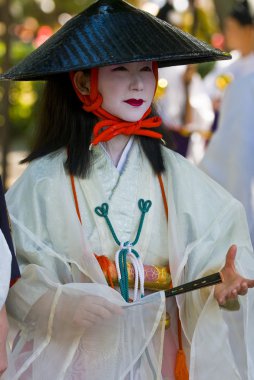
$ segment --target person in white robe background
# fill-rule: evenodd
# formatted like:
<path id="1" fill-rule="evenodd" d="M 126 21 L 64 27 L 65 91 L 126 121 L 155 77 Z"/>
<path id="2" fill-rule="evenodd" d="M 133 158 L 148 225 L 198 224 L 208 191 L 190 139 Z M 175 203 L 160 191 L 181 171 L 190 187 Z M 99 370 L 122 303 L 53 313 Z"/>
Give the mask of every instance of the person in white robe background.
<path id="1" fill-rule="evenodd" d="M 167 140 L 172 141 L 174 145 L 174 150 L 186 157 L 193 163 L 198 164 L 204 155 L 206 141 L 209 135 L 210 129 L 214 116 L 211 100 L 207 94 L 203 81 L 194 65 L 185 66 L 181 66 L 163 68 L 159 70 L 159 75 L 161 83 L 166 87 L 163 90 L 163 94 L 156 102 L 156 108 L 162 119 Z"/>
<path id="2" fill-rule="evenodd" d="M 203 80 L 198 72 L 198 66 L 189 64 L 191 65 L 187 65 L 164 67 L 159 70 L 159 76 L 158 89 L 156 95 L 156 110 L 163 121 L 164 138 L 168 146 L 185 157 L 195 164 L 199 163 L 203 156 L 206 142 L 210 135 L 210 130 L 214 117 L 212 103 L 205 87 Z M 176 20 L 171 15 L 174 9 L 171 3 L 167 2 L 160 10 L 157 16 L 164 21 L 169 23 Z M 181 23 L 176 23 L 176 26 L 181 27 Z M 222 61 L 223 64 L 229 61 Z"/>
<path id="3" fill-rule="evenodd" d="M 253 163 L 254 141 L 254 132 L 253 128 L 254 112 L 254 72 L 244 78 L 237 80 L 233 83 L 229 87 L 222 103 L 221 113 L 218 130 L 214 135 L 203 160 L 200 164 L 200 168 L 219 183 L 244 205 L 248 222 L 252 244 L 254 244 L 254 167 Z"/>
<path id="4" fill-rule="evenodd" d="M 204 82 L 207 93 L 210 97 L 213 103 L 215 112 L 219 112 L 222 100 L 227 88 L 227 86 L 231 81 L 239 79 L 254 72 L 254 6 L 252 0 L 237 0 L 231 11 L 225 21 L 225 28 L 224 32 L 225 38 L 225 46 L 232 51 L 233 60 L 224 62 L 216 62 L 214 69 L 204 78 Z M 213 129 L 217 129 L 217 121 L 218 117 L 216 115 L 216 125 Z"/>
<path id="5" fill-rule="evenodd" d="M 22 63 L 1 77 L 5 79 L 47 79 L 37 144 L 26 159 L 30 164 L 8 193 L 7 198 L 22 276 L 11 290 L 8 299 L 8 311 L 18 324 L 19 333 L 13 345 L 9 366 L 2 379 L 40 380 L 42 376 L 50 379 L 79 380 L 119 379 L 130 380 L 156 379 L 199 380 L 219 378 L 235 380 L 254 379 L 253 345 L 254 331 L 250 318 L 253 311 L 253 292 L 247 289 L 254 286 L 253 254 L 243 207 L 218 185 L 179 155 L 161 146 L 159 129 L 160 120 L 157 116 L 148 117 L 157 82 L 157 64 L 192 62 L 204 60 L 228 58 L 227 54 L 217 51 L 119 0 L 103 0 L 94 4 L 67 24 Z M 221 270 L 223 282 L 205 290 L 192 292 L 166 301 L 164 292 L 143 291 L 143 265 L 169 266 L 174 286 Z M 103 256 L 126 268 L 119 258 L 123 251 L 133 260 L 139 285 L 129 297 L 123 283 L 124 277 L 119 276 L 120 290 L 109 287 L 96 256 Z M 186 354 L 188 370 L 177 366 L 177 351 L 181 346 L 179 336 Z M 170 328 L 165 332 L 165 308 L 171 316 Z M 178 334 L 178 311 L 182 329 Z M 228 301 L 236 310 L 230 312 Z M 149 42 L 145 37 L 150 29 Z"/>

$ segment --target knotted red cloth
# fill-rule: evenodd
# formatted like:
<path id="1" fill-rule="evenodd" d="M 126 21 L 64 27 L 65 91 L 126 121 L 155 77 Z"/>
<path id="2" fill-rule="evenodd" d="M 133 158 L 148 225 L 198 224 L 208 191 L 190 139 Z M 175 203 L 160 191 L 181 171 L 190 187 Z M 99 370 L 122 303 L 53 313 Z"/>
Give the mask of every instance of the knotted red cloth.
<path id="1" fill-rule="evenodd" d="M 73 87 L 78 97 L 83 105 L 82 107 L 85 111 L 94 113 L 101 120 L 94 126 L 93 135 L 91 146 L 95 146 L 100 142 L 105 142 L 120 134 L 129 135 L 139 135 L 146 136 L 158 139 L 162 139 L 162 135 L 160 133 L 150 130 L 152 128 L 158 128 L 161 124 L 161 118 L 157 116 L 149 118 L 146 117 L 151 113 L 151 106 L 146 112 L 141 119 L 135 122 L 131 122 L 125 121 L 109 113 L 101 107 L 103 100 L 102 96 L 98 90 L 98 68 L 93 68 L 89 71 L 91 72 L 90 83 L 90 95 L 83 95 L 77 88 L 74 81 L 75 72 L 70 72 L 70 76 Z M 155 61 L 152 66 L 156 81 L 156 86 L 157 88 L 158 76 L 158 67 Z"/>

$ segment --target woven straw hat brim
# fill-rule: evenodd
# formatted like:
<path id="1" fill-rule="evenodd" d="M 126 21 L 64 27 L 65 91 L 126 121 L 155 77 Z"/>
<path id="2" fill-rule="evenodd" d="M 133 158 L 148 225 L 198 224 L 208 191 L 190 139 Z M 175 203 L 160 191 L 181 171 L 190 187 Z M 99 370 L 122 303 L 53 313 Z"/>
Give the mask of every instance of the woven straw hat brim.
<path id="1" fill-rule="evenodd" d="M 1 75 L 0 79 L 21 80 L 44 80 L 55 74 L 115 64 L 139 61 L 157 61 L 160 67 L 227 59 L 231 58 L 230 54 L 221 51 L 214 48 L 173 26 L 145 12 L 135 8 L 121 0 L 100 0 L 73 18 L 43 44 L 18 64 L 5 73 Z"/>

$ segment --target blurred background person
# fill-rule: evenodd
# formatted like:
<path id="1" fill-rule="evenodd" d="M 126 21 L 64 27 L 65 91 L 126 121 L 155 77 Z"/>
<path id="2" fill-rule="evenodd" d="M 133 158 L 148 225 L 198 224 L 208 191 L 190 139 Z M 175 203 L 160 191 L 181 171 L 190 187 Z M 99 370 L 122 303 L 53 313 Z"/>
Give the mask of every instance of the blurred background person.
<path id="1" fill-rule="evenodd" d="M 246 211 L 252 242 L 254 245 L 254 163 L 253 159 L 254 147 L 254 131 L 253 127 L 254 113 L 254 72 L 242 78 L 238 78 L 229 86 L 223 99 L 219 121 L 218 129 L 214 135 L 208 147 L 204 158 L 199 167 L 225 188 L 244 205 Z"/>
<path id="2" fill-rule="evenodd" d="M 205 147 L 205 143 L 210 134 L 209 130 L 213 121 L 213 112 L 211 102 L 207 94 L 202 80 L 197 70 L 197 66 L 192 65 L 180 66 L 159 69 L 159 85 L 164 91 L 161 97 L 159 95 L 156 103 L 158 114 L 162 117 L 165 133 L 164 137 L 170 147 L 173 145 L 173 149 L 184 156 L 188 158 L 195 163 L 198 163 L 203 156 Z"/>
<path id="3" fill-rule="evenodd" d="M 254 167 L 253 163 L 254 141 L 253 118 L 254 120 L 254 32 L 253 1 L 237 1 L 225 22 L 225 39 L 227 46 L 231 49 L 236 49 L 238 57 L 222 71 L 218 74 L 218 66 L 222 67 L 216 63 L 215 68 L 206 78 L 206 83 L 212 80 L 217 81 L 217 91 L 213 92 L 213 100 L 217 114 L 213 128 L 216 132 L 211 139 L 204 158 L 200 165 L 203 170 L 241 201 L 245 207 L 252 241 L 254 245 Z M 230 81 L 225 77 L 231 76 Z M 227 87 L 227 83 L 234 81 Z M 225 86 L 227 89 L 223 97 Z"/>
<path id="4" fill-rule="evenodd" d="M 215 119 L 212 128 L 212 133 L 216 130 L 218 123 L 219 112 L 222 98 L 227 87 L 230 82 L 254 72 L 254 33 L 253 0 L 237 0 L 225 20 L 224 25 L 224 34 L 225 40 L 224 42 L 226 50 L 231 51 L 232 57 L 231 61 L 216 63 L 213 70 L 205 77 L 205 83 L 207 91 L 212 101 L 215 114 Z"/>
<path id="5" fill-rule="evenodd" d="M 169 67 L 160 69 L 156 104 L 157 110 L 163 121 L 164 133 L 164 138 L 167 142 L 167 146 L 171 148 L 195 163 L 199 162 L 203 156 L 206 142 L 210 135 L 210 128 L 213 121 L 213 110 L 211 101 L 207 93 L 200 73 L 198 64 L 185 66 Z M 214 17 L 210 17 L 211 12 L 214 16 L 214 9 L 211 2 L 207 1 L 205 5 L 200 1 L 179 1 L 177 2 L 172 0 L 165 3 L 158 13 L 157 17 L 178 27 L 208 42 L 218 26 L 214 24 Z"/>

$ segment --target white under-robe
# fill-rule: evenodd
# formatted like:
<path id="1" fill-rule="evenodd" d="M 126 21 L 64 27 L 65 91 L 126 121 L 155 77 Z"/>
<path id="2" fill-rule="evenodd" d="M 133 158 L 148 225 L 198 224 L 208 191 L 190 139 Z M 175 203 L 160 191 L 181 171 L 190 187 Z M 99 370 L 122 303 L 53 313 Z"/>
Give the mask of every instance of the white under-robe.
<path id="1" fill-rule="evenodd" d="M 254 132 L 253 128 L 254 112 L 253 102 L 254 96 L 254 73 L 253 73 L 233 82 L 229 87 L 223 99 L 218 129 L 211 140 L 203 160 L 200 165 L 201 169 L 219 183 L 244 205 L 248 222 L 252 244 L 254 244 L 254 166 L 253 162 L 254 144 Z M 253 65 L 254 63 L 254 53 L 253 55 Z"/>
<path id="2" fill-rule="evenodd" d="M 7 243 L 3 234 L 1 230 L 0 231 L 0 311 L 3 306 L 5 302 L 9 289 L 10 283 L 11 267 L 11 263 L 12 257 Z"/>
<path id="3" fill-rule="evenodd" d="M 140 198 L 153 201 L 151 208 L 146 216 L 140 238 L 136 248 L 145 264 L 156 264 L 165 265 L 169 262 L 174 286 L 202 276 L 223 266 L 228 248 L 233 243 L 238 245 L 236 264 L 238 271 L 246 277 L 254 278 L 254 259 L 244 212 L 242 206 L 218 185 L 182 157 L 167 149 L 163 149 L 166 170 L 163 177 L 169 210 L 169 221 L 166 220 L 159 182 L 137 141 L 134 141 L 121 176 L 100 146 L 95 147 L 91 173 L 88 178 L 75 180 L 82 221 L 82 227 L 76 213 L 69 177 L 64 171 L 65 151 L 60 151 L 32 162 L 6 195 L 13 228 L 22 277 L 11 289 L 8 300 L 8 309 L 13 318 L 18 321 L 21 332 L 10 358 L 10 365 L 3 379 L 39 380 L 43 377 L 56 380 L 98 380 L 103 378 L 111 380 L 148 380 L 161 379 L 161 368 L 163 345 L 165 300 L 163 291 L 145 296 L 142 300 L 129 304 L 125 303 L 119 293 L 109 287 L 93 253 L 106 255 L 112 260 L 118 247 L 114 242 L 104 219 L 95 214 L 94 209 L 106 201 L 109 205 L 109 217 L 120 241 L 133 241 L 136 235 L 140 214 L 137 203 Z M 254 380 L 254 355 L 253 351 L 254 327 L 251 318 L 253 314 L 253 290 L 240 299 L 240 310 L 232 312 L 222 310 L 214 299 L 212 287 L 206 299 L 199 290 L 177 297 L 184 337 L 184 346 L 189 364 L 190 380 L 213 380 L 217 378 L 236 380 Z M 81 297 L 86 294 L 99 295 L 123 307 L 125 314 L 87 330 L 72 327 L 73 312 Z M 170 328 L 173 346 L 177 346 L 177 334 L 174 299 L 168 299 L 167 308 L 173 317 Z"/>
<path id="4" fill-rule="evenodd" d="M 204 81 L 205 86 L 208 94 L 212 100 L 220 99 L 221 100 L 226 92 L 227 86 L 224 88 L 220 88 L 217 85 L 217 78 L 224 75 L 231 77 L 231 80 L 238 80 L 242 79 L 250 74 L 254 72 L 254 51 L 245 56 L 241 56 L 239 51 L 235 50 L 231 52 L 232 60 L 226 61 L 217 61 L 212 71 L 205 76 Z"/>

